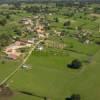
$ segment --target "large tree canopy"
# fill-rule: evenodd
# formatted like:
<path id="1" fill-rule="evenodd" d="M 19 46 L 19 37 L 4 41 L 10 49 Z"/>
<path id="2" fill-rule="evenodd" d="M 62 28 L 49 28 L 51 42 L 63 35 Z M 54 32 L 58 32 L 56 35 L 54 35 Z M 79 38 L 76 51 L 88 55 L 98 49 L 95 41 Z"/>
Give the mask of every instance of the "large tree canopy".
<path id="1" fill-rule="evenodd" d="M 0 47 L 2 47 L 6 46 L 10 43 L 12 39 L 12 35 L 8 34 L 1 34 L 0 37 Z"/>

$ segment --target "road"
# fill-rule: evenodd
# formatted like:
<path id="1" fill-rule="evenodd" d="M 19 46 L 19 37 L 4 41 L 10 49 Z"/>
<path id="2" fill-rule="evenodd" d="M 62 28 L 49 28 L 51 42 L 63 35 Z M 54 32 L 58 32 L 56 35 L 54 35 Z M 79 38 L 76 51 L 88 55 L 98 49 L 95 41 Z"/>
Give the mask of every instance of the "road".
<path id="1" fill-rule="evenodd" d="M 35 45 L 33 44 L 28 54 L 19 66 L 12 72 L 0 83 L 0 86 L 6 83 L 7 83 L 7 81 L 13 77 L 18 71 L 27 61 L 32 53 L 39 44 L 45 40 L 39 40 Z"/>

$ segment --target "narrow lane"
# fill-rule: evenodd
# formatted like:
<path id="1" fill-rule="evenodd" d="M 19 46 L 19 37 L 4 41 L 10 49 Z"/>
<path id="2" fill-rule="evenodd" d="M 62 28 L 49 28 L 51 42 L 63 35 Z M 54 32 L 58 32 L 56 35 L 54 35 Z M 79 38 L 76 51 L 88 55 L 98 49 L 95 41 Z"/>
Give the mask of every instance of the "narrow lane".
<path id="1" fill-rule="evenodd" d="M 39 44 L 45 40 L 39 40 L 35 45 L 33 44 L 28 54 L 19 66 L 12 72 L 0 83 L 0 86 L 4 84 L 15 75 L 22 66 L 23 65 L 26 63 L 32 53 Z"/>

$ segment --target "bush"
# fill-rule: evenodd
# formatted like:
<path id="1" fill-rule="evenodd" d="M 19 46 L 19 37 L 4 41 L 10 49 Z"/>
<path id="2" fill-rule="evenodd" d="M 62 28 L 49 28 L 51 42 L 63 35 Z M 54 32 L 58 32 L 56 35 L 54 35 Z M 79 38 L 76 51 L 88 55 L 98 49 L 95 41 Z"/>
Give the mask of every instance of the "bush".
<path id="1" fill-rule="evenodd" d="M 73 95 L 67 98 L 64 99 L 66 100 L 81 100 L 80 95 L 78 94 L 71 94 Z"/>
<path id="2" fill-rule="evenodd" d="M 80 100 L 80 95 L 78 94 L 74 94 L 71 96 L 71 100 Z"/>
<path id="3" fill-rule="evenodd" d="M 10 15 L 8 13 L 6 16 L 6 19 L 10 19 Z"/>
<path id="4" fill-rule="evenodd" d="M 15 28 L 14 31 L 16 35 L 21 36 L 22 34 L 21 30 L 19 28 Z"/>
<path id="5" fill-rule="evenodd" d="M 3 64 L 5 64 L 5 61 L 3 60 L 0 62 Z"/>
<path id="6" fill-rule="evenodd" d="M 0 47 L 3 47 L 8 45 L 12 40 L 12 35 L 8 34 L 1 34 L 0 37 Z"/>
<path id="7" fill-rule="evenodd" d="M 70 21 L 66 21 L 65 23 L 64 21 L 64 26 L 70 26 L 71 24 L 71 22 Z"/>
<path id="8" fill-rule="evenodd" d="M 55 18 L 54 19 L 55 22 L 59 22 L 59 20 L 57 17 Z"/>
<path id="9" fill-rule="evenodd" d="M 78 69 L 82 66 L 82 63 L 77 59 L 76 59 L 71 62 L 72 63 L 67 65 L 69 68 Z"/>
<path id="10" fill-rule="evenodd" d="M 0 25 L 3 26 L 5 26 L 7 24 L 7 20 L 5 19 L 1 19 L 0 21 Z"/>

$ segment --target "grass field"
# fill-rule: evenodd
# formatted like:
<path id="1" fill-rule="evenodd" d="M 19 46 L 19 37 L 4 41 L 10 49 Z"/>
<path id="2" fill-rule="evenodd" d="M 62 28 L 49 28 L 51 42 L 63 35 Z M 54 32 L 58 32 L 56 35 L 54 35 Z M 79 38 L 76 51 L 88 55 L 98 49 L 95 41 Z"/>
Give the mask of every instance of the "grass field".
<path id="1" fill-rule="evenodd" d="M 50 11 L 54 11 L 59 10 L 59 12 L 53 12 L 51 16 L 47 14 L 46 17 L 47 20 L 50 21 L 50 29 L 51 33 L 49 37 L 49 40 L 54 41 L 57 43 L 62 43 L 66 44 L 66 48 L 62 50 L 56 48 L 44 47 L 43 51 L 36 51 L 38 50 L 33 51 L 26 64 L 32 66 L 32 70 L 27 70 L 20 68 L 20 69 L 8 82 L 9 87 L 10 87 L 14 94 L 13 96 L 9 97 L 1 98 L 0 96 L 0 100 L 44 100 L 43 97 L 47 97 L 51 100 L 65 100 L 66 97 L 68 97 L 73 94 L 80 94 L 81 98 L 81 100 L 100 100 L 100 77 L 99 79 L 100 71 L 100 45 L 95 44 L 95 41 L 100 41 L 100 32 L 98 32 L 98 25 L 100 22 L 100 17 L 98 17 L 95 21 L 91 20 L 92 17 L 88 14 L 84 15 L 84 12 L 80 12 L 75 14 L 71 17 L 65 16 L 66 12 L 71 11 L 67 7 L 62 7 L 64 8 L 60 9 L 50 6 Z M 24 18 L 27 17 L 31 16 L 32 18 L 38 15 L 33 13 L 29 13 L 21 9 L 22 10 L 8 10 L 8 8 L 2 9 L 4 8 L 0 7 L 0 12 L 2 12 L 3 10 L 7 13 L 12 12 L 16 12 L 16 14 L 11 14 L 11 17 L 8 21 L 7 19 L 7 23 L 4 27 L 0 25 L 0 34 L 4 34 L 2 33 L 15 35 L 14 30 L 14 28 L 18 27 L 23 28 L 19 26 L 19 21 Z M 14 61 L 3 58 L 1 56 L 3 54 L 0 50 L 0 82 L 12 72 L 20 65 L 21 61 L 19 60 Z M 89 44 L 82 43 L 77 39 L 74 36 L 77 31 L 76 31 L 75 27 L 83 25 L 83 30 L 86 30 L 92 32 L 92 39 L 91 37 L 92 42 Z M 73 59 L 79 59 L 82 63 L 83 64 L 82 68 L 81 68 L 77 70 L 71 69 L 67 67 L 67 64 L 71 63 Z M 60 38 L 55 34 L 53 34 L 54 29 L 55 30 L 60 31 L 65 30 L 65 36 L 64 36 Z M 64 27 L 64 22 L 68 20 L 72 21 L 71 22 L 70 28 Z M 24 93 L 18 92 L 20 91 L 24 91 L 25 92 L 30 93 L 33 95 L 28 95 Z M 55 22 L 54 19 L 56 16 L 59 20 L 59 22 Z M 31 4 L 27 4 L 23 6 L 33 6 Z M 0 15 L 0 21 L 4 16 Z M 91 5 L 91 7 L 95 7 L 97 5 Z M 85 62 L 91 60 L 89 64 Z M 27 37 L 31 37 L 30 33 Z M 36 4 L 35 4 L 35 6 L 40 6 Z M 71 12 L 74 8 L 69 8 L 71 9 L 72 9 Z M 42 6 L 45 7 L 45 5 Z M 82 18 L 79 17 L 82 16 Z"/>
<path id="2" fill-rule="evenodd" d="M 99 66 L 100 64 L 99 59 L 99 55 L 98 55 L 100 52 L 99 50 L 93 57 L 93 62 L 90 64 L 84 64 L 83 68 L 78 71 L 72 70 L 67 68 L 66 65 L 68 63 L 74 58 L 70 57 L 62 56 L 57 56 L 59 57 L 49 55 L 47 56 L 39 56 L 34 55 L 34 52 L 28 61 L 27 63 L 32 65 L 32 70 L 30 71 L 20 70 L 9 82 L 11 87 L 16 91 L 21 91 L 21 90 L 33 93 L 34 94 L 41 96 L 45 96 L 49 97 L 53 100 L 64 100 L 65 97 L 70 95 L 73 93 L 80 93 L 82 97 L 82 100 L 100 100 L 97 98 L 100 98 L 99 94 L 100 90 L 99 85 L 100 81 L 99 78 L 97 78 L 99 75 Z M 34 97 L 30 97 L 30 100 L 35 100 Z M 19 99 L 17 98 L 13 100 L 17 100 Z M 26 100 L 28 99 L 23 97 L 22 98 L 24 98 Z M 19 100 L 21 100 L 21 98 L 20 96 Z M 13 83 L 10 82 L 13 80 Z M 40 100 L 42 100 L 41 97 Z M 16 94 L 19 95 L 21 94 Z"/>

